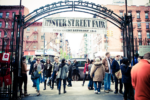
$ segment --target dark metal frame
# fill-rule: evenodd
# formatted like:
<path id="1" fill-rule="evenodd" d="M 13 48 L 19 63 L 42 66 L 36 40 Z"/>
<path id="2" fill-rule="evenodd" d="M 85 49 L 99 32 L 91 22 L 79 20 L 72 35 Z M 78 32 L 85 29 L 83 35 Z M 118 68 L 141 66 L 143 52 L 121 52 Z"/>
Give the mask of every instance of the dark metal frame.
<path id="1" fill-rule="evenodd" d="M 26 28 L 35 22 L 36 22 L 41 19 L 55 14 L 66 12 L 71 12 L 75 11 L 76 12 L 80 12 L 89 14 L 94 15 L 103 19 L 104 19 L 113 24 L 117 27 L 123 31 L 123 46 L 124 56 L 129 58 L 130 62 L 131 62 L 134 57 L 134 45 L 133 34 L 132 15 L 131 16 L 127 16 L 125 13 L 124 17 L 121 17 L 114 13 L 112 10 L 108 9 L 107 8 L 100 5 L 96 5 L 95 3 L 91 3 L 82 1 L 60 1 L 60 2 L 49 4 L 46 5 L 34 10 L 34 11 L 29 14 L 25 16 L 22 15 L 20 11 L 19 15 L 15 15 L 14 19 L 13 36 L 14 39 L 16 43 L 15 51 L 16 52 L 15 57 L 15 67 L 13 67 L 14 76 L 13 89 L 13 99 L 15 99 L 16 100 L 19 86 L 18 85 L 18 81 L 20 77 L 21 79 L 21 58 L 23 55 L 23 43 L 24 29 Z M 11 46 L 12 48 L 11 52 L 14 52 L 13 49 L 13 41 Z M 131 33 L 132 35 L 129 34 Z M 12 62 L 11 63 L 12 65 Z"/>

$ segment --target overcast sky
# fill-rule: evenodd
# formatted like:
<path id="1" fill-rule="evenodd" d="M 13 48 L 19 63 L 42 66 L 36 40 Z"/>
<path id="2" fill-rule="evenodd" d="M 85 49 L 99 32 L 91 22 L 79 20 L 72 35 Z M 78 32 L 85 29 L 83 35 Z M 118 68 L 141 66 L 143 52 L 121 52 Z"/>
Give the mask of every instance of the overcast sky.
<path id="1" fill-rule="evenodd" d="M 47 4 L 52 4 L 50 3 L 61 1 L 61 0 L 22 0 L 22 5 L 23 5 L 29 9 L 29 12 L 31 12 L 36 9 L 42 6 L 45 6 Z M 81 40 L 83 34 L 73 34 L 67 33 L 66 35 L 66 39 L 68 39 L 70 43 L 69 42 L 72 52 L 77 52 L 79 48 Z M 83 13 L 72 12 L 68 12 L 66 13 L 62 13 L 61 12 L 60 17 L 82 17 L 91 18 L 94 16 Z M 0 5 L 19 5 L 20 0 L 0 0 Z M 104 5 L 108 4 L 112 4 L 113 0 L 84 0 L 82 1 L 87 1 L 92 2 L 98 4 L 104 4 Z M 133 5 L 144 5 L 150 0 L 131 0 L 133 1 Z M 76 1 L 74 0 L 69 0 L 72 1 Z M 62 0 L 63 1 L 65 0 Z"/>

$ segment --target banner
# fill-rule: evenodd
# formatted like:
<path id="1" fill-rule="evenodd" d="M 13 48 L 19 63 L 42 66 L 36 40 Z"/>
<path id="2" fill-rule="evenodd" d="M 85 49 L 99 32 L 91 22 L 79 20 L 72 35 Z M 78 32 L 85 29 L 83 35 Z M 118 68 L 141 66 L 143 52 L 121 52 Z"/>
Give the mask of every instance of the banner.
<path id="1" fill-rule="evenodd" d="M 150 52 L 150 45 L 139 45 L 139 56 L 144 56 L 144 54 Z"/>
<path id="2" fill-rule="evenodd" d="M 104 34 L 106 31 L 107 25 L 107 21 L 103 19 L 93 18 L 72 18 L 68 17 L 62 18 L 64 17 L 57 17 L 59 18 L 55 17 L 54 18 L 52 17 L 50 18 L 44 18 L 43 21 L 42 28 L 42 32 L 53 32 L 68 33 L 99 33 Z"/>

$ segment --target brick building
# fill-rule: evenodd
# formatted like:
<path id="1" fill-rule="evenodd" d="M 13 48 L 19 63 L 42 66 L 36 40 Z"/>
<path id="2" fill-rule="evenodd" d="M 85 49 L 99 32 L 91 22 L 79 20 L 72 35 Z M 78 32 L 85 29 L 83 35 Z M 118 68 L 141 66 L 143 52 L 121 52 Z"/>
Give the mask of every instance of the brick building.
<path id="1" fill-rule="evenodd" d="M 107 30 L 105 33 L 99 34 L 93 34 L 93 43 L 92 48 L 93 48 L 92 52 L 94 57 L 97 56 L 105 56 L 105 54 L 107 51 L 111 53 L 112 56 L 114 56 L 118 54 L 121 55 L 123 55 L 123 32 L 118 28 L 112 24 L 108 22 L 107 23 Z M 137 6 L 131 5 L 133 6 L 128 6 L 128 15 L 132 14 L 133 22 L 133 30 L 134 38 L 138 38 L 138 46 L 143 44 L 142 40 L 145 39 L 145 38 L 150 40 L 150 26 L 149 28 L 150 20 L 150 6 Z M 106 5 L 104 6 L 110 9 L 116 14 L 122 17 L 124 15 L 125 11 L 125 6 L 123 5 Z M 112 36 L 108 37 L 108 43 L 106 43 L 106 35 L 107 31 L 109 31 L 113 34 Z M 84 49 L 84 46 L 82 46 L 81 45 L 80 50 Z M 83 44 L 83 40 L 81 40 L 81 44 Z"/>
<path id="2" fill-rule="evenodd" d="M 7 37 L 7 38 L 11 38 L 13 30 L 13 24 L 14 26 L 13 20 L 14 14 L 18 15 L 19 14 L 19 10 L 20 6 L 0 6 L 0 39 L 1 37 L 0 41 L 0 45 L 2 45 L 2 38 Z M 27 15 L 29 12 L 28 8 L 27 8 L 23 6 L 21 6 L 21 11 L 22 15 Z"/>

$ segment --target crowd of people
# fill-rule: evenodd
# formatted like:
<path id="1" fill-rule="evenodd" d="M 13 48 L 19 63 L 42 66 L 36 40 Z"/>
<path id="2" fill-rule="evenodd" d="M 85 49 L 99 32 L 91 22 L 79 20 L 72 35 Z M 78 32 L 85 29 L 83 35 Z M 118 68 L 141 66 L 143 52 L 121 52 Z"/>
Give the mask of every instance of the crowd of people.
<path id="1" fill-rule="evenodd" d="M 143 57 L 144 58 L 140 57 L 138 58 L 137 56 L 130 62 L 128 58 L 124 57 L 119 56 L 121 55 L 116 55 L 115 58 L 111 58 L 111 56 L 109 52 L 107 52 L 105 58 L 103 59 L 99 57 L 95 59 L 87 59 L 86 63 L 85 64 L 83 74 L 84 72 L 84 77 L 82 86 L 84 86 L 87 76 L 89 80 L 88 87 L 89 90 L 94 90 L 94 93 L 97 94 L 101 93 L 101 86 L 104 82 L 104 91 L 105 93 L 114 92 L 111 88 L 111 79 L 113 84 L 115 81 L 115 86 L 114 84 L 115 89 L 114 93 L 116 94 L 118 93 L 123 94 L 124 100 L 127 100 L 127 98 L 138 100 L 150 100 L 150 53 L 146 53 Z M 58 90 L 58 94 L 61 94 L 61 83 L 63 80 L 63 93 L 67 93 L 66 88 L 67 82 L 68 80 L 68 87 L 72 87 L 72 81 L 76 81 L 78 77 L 77 78 L 79 71 L 78 67 L 78 63 L 75 59 L 73 63 L 72 64 L 70 60 L 66 61 L 65 59 L 62 59 L 60 64 L 58 56 L 57 58 L 56 56 L 53 63 L 48 59 L 46 60 L 46 64 L 43 64 L 39 58 L 34 58 L 34 59 L 31 63 L 30 70 L 27 70 L 27 66 L 25 62 L 25 57 L 23 57 L 23 61 L 22 74 L 23 78 L 20 87 L 22 91 L 22 84 L 24 81 L 24 94 L 22 95 L 28 96 L 27 91 L 27 71 L 29 71 L 33 83 L 33 87 L 35 87 L 37 92 L 37 96 L 41 95 L 40 94 L 40 84 L 44 78 L 44 89 L 42 90 L 46 90 L 46 85 L 48 85 L 53 91 L 55 82 Z M 119 90 L 118 88 L 118 84 L 121 84 L 119 85 Z M 124 92 L 123 89 L 123 85 L 124 87 Z"/>

